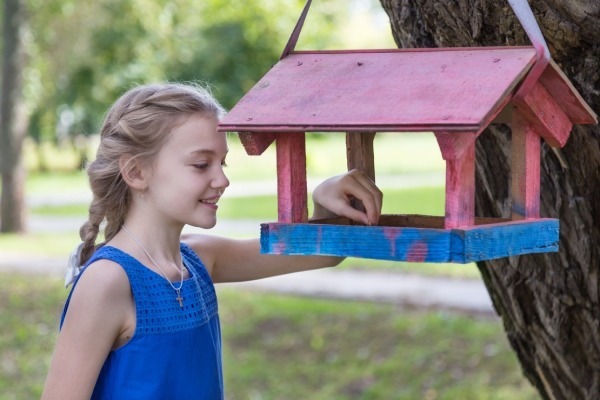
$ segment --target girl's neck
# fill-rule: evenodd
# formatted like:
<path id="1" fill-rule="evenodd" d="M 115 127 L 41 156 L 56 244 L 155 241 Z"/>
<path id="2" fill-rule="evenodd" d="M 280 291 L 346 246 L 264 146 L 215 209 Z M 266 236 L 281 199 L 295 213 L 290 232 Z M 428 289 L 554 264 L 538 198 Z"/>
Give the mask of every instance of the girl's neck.
<path id="1" fill-rule="evenodd" d="M 179 268 L 182 264 L 180 250 L 180 237 L 183 226 L 174 226 L 161 223 L 155 219 L 144 216 L 135 217 L 136 215 L 130 213 L 126 218 L 124 224 L 128 232 L 121 231 L 107 244 L 121 249 L 141 260 L 145 260 L 146 258 L 144 250 L 148 252 L 155 261 L 159 264 L 174 264 Z"/>

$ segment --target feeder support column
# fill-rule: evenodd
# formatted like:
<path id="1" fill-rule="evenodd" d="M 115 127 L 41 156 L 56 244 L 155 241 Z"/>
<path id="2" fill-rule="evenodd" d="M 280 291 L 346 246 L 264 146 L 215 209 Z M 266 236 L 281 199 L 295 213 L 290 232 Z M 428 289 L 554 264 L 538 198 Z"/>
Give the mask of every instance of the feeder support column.
<path id="1" fill-rule="evenodd" d="M 475 177 L 475 140 L 477 136 L 477 132 L 434 132 L 443 157 L 446 162 L 446 183 L 445 216 L 444 229 L 451 229 L 470 226 L 474 225 Z"/>
<path id="2" fill-rule="evenodd" d="M 375 132 L 346 132 L 346 143 L 347 165 L 348 171 L 355 169 L 362 171 L 365 174 L 375 183 L 375 173 L 374 158 L 373 141 L 375 136 Z M 359 200 L 353 199 L 351 203 L 355 209 L 365 212 L 365 210 L 362 204 Z"/>
<path id="3" fill-rule="evenodd" d="M 302 132 L 295 132 L 291 133 L 278 133 L 276 141 L 277 165 L 278 216 L 278 221 L 285 223 L 302 223 L 308 221 L 307 200 L 306 162 L 305 139 L 305 134 Z"/>
<path id="4" fill-rule="evenodd" d="M 520 111 L 514 109 L 512 120 L 511 161 L 511 190 L 512 212 L 511 219 L 516 220 L 522 219 L 539 218 L 540 196 L 540 163 L 541 139 L 531 122 L 526 119 Z"/>

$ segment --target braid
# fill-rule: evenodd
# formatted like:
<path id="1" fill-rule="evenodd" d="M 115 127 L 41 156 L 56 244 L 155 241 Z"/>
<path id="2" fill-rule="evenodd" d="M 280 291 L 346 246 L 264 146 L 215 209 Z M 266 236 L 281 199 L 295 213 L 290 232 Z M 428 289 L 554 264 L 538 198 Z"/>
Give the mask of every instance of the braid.
<path id="1" fill-rule="evenodd" d="M 103 206 L 97 198 L 94 198 L 90 206 L 89 211 L 88 221 L 85 222 L 80 229 L 80 237 L 83 241 L 83 245 L 80 256 L 79 265 L 85 264 L 89 259 L 95 250 L 95 244 L 99 231 L 99 227 L 105 216 L 105 211 Z"/>
<path id="2" fill-rule="evenodd" d="M 131 203 L 131 193 L 129 187 L 121 175 L 120 159 L 125 155 L 145 161 L 151 161 L 166 141 L 170 132 L 187 116 L 199 113 L 218 119 L 224 114 L 224 110 L 208 91 L 199 87 L 177 84 L 156 84 L 137 87 L 128 91 L 119 98 L 107 113 L 100 133 L 101 139 L 96 158 L 87 168 L 90 185 L 94 196 L 90 206 L 88 219 L 80 229 L 80 236 L 83 242 L 80 258 L 80 266 L 88 261 L 97 247 L 96 242 L 102 222 L 106 221 L 104 232 L 105 243 L 109 241 L 121 230 Z"/>

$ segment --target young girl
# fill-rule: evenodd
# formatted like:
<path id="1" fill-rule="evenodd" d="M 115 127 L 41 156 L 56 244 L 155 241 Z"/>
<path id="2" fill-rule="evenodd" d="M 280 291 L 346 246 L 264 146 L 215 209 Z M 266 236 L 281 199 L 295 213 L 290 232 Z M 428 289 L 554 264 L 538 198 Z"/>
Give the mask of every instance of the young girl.
<path id="1" fill-rule="evenodd" d="M 342 259 L 333 257 L 279 256 L 259 254 L 259 240 L 236 240 L 204 235 L 180 236 L 185 224 L 208 229 L 215 225 L 218 202 L 229 184 L 223 170 L 228 150 L 225 135 L 217 132 L 217 124 L 224 110 L 204 89 L 176 84 L 138 86 L 124 94 L 110 109 L 103 124 L 97 158 L 87 167 L 93 196 L 88 219 L 79 232 L 82 239 L 78 265 L 84 266 L 66 302 L 59 334 L 42 399 L 222 399 L 221 339 L 216 297 L 213 283 L 251 280 L 287 273 L 337 265 Z M 356 170 L 325 181 L 314 190 L 315 218 L 337 214 L 368 224 L 376 224 L 380 215 L 382 195 L 372 181 Z M 367 213 L 353 209 L 349 202 L 352 197 L 363 201 Z M 104 227 L 105 242 L 95 246 L 101 223 Z"/>

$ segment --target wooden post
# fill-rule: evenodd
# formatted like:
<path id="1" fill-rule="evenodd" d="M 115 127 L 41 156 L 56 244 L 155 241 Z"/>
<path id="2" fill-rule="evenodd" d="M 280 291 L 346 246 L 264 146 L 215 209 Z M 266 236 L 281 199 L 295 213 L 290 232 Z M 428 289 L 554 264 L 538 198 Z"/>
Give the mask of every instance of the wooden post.
<path id="1" fill-rule="evenodd" d="M 276 144 L 277 162 L 278 200 L 278 221 L 285 223 L 299 223 L 308 221 L 307 196 L 306 165 L 305 136 L 304 132 L 296 132 L 292 133 L 283 133 L 277 134 Z"/>
<path id="2" fill-rule="evenodd" d="M 540 167 L 541 139 L 534 127 L 518 109 L 513 112 L 512 129 L 511 154 L 511 180 L 512 214 L 511 219 L 515 220 L 535 218 L 539 218 L 540 194 Z"/>
<path id="3" fill-rule="evenodd" d="M 445 229 L 451 229 L 470 226 L 474 225 L 475 178 L 475 140 L 478 135 L 474 132 L 434 132 L 443 157 L 446 161 L 446 184 L 445 217 L 444 225 Z"/>
<path id="4" fill-rule="evenodd" d="M 346 132 L 346 143 L 347 165 L 348 170 L 357 169 L 366 174 L 375 183 L 375 175 L 374 156 L 373 143 L 375 135 L 375 132 Z M 360 200 L 353 199 L 351 203 L 354 208 L 366 212 Z"/>

